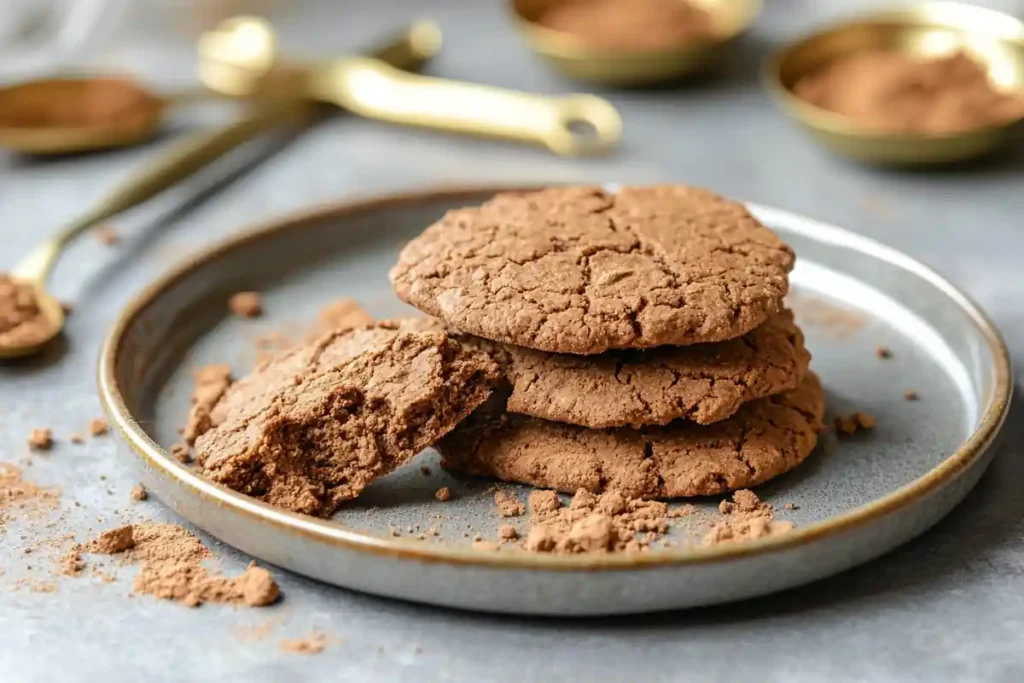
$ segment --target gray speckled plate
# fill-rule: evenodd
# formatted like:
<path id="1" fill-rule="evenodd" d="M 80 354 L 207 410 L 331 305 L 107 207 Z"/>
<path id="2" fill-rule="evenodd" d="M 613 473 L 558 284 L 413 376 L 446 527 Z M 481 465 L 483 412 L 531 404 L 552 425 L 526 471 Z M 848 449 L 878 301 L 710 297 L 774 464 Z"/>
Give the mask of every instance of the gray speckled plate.
<path id="1" fill-rule="evenodd" d="M 543 556 L 504 548 L 497 552 L 471 549 L 474 534 L 495 541 L 498 524 L 489 483 L 445 474 L 429 450 L 404 469 L 380 480 L 328 522 L 287 513 L 210 483 L 169 457 L 161 447 L 174 443 L 187 410 L 192 368 L 212 362 L 228 362 L 241 374 L 254 365 L 259 335 L 311 321 L 321 306 L 339 297 L 353 297 L 380 318 L 408 311 L 391 292 L 386 274 L 402 245 L 450 207 L 479 203 L 496 188 L 428 193 L 355 202 L 279 221 L 237 238 L 186 263 L 142 294 L 125 312 L 105 344 L 99 367 L 100 392 L 106 409 L 122 435 L 125 455 L 141 463 L 140 479 L 169 507 L 207 532 L 267 562 L 347 588 L 439 605 L 511 613 L 587 615 L 651 611 L 717 603 L 768 593 L 821 578 L 877 557 L 926 530 L 963 498 L 987 466 L 1011 397 L 1011 375 L 1006 348 L 984 313 L 948 283 L 907 256 L 846 231 L 766 207 L 750 208 L 794 247 L 799 257 L 791 299 L 827 391 L 831 415 L 862 409 L 879 417 L 875 431 L 839 441 L 829 433 L 803 467 L 758 489 L 797 528 L 786 534 L 747 543 L 706 547 L 684 541 L 701 537 L 718 500 L 699 501 L 701 513 L 679 521 L 676 547 L 630 556 Z M 243 288 L 264 291 L 267 316 L 253 322 L 226 316 L 226 296 Z M 432 497 L 440 486 L 450 486 L 454 499 L 442 505 Z M 887 361 L 875 356 L 879 344 L 892 350 Z M 903 398 L 909 388 L 921 397 L 915 402 Z M 439 535 L 413 538 L 432 527 Z M 525 497 L 525 487 L 503 486 Z M 524 530 L 526 519 L 511 520 Z"/>

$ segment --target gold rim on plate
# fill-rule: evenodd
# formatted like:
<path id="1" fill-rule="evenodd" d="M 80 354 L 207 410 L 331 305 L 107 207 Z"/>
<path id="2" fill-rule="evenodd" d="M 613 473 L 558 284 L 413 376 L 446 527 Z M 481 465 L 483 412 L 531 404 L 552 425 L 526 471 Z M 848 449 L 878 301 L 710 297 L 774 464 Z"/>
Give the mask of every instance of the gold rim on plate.
<path id="1" fill-rule="evenodd" d="M 269 524 L 290 532 L 351 550 L 416 561 L 515 569 L 572 570 L 618 570 L 708 563 L 785 551 L 862 527 L 888 514 L 911 505 L 943 487 L 978 460 L 992 444 L 1008 412 L 1013 389 L 1011 366 L 1006 345 L 988 317 L 972 300 L 932 270 L 897 251 L 868 238 L 844 232 L 845 244 L 914 273 L 951 298 L 968 314 L 982 334 L 994 359 L 995 385 L 975 432 L 952 454 L 927 473 L 883 497 L 832 518 L 795 529 L 787 533 L 741 543 L 692 548 L 660 550 L 656 553 L 552 556 L 523 552 L 487 553 L 451 544 L 429 545 L 401 538 L 381 537 L 349 530 L 340 524 L 283 510 L 209 481 L 179 463 L 149 437 L 128 410 L 114 373 L 123 337 L 138 316 L 169 287 L 190 276 L 193 270 L 249 243 L 330 220 L 426 202 L 470 200 L 504 191 L 539 188 L 483 186 L 454 189 L 431 190 L 361 199 L 325 206 L 261 224 L 252 230 L 201 251 L 150 285 L 127 305 L 103 343 L 98 366 L 98 388 L 102 406 L 126 442 L 151 470 L 172 485 L 179 485 L 257 523 Z M 825 232 L 837 229 L 805 219 L 800 220 Z"/>

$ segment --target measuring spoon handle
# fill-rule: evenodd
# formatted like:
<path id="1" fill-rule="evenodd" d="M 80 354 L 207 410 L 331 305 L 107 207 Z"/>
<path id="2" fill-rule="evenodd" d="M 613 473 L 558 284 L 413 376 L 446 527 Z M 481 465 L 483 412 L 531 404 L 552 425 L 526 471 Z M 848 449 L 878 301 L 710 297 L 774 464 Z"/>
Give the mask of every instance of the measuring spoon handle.
<path id="1" fill-rule="evenodd" d="M 620 138 L 622 125 L 620 115 L 608 101 L 589 95 L 547 96 L 423 76 L 402 71 L 376 59 L 363 57 L 349 57 L 318 67 L 311 75 L 310 87 L 315 98 L 333 103 L 362 116 L 396 123 L 540 144 L 559 154 L 576 155 L 600 152 L 612 147 Z"/>

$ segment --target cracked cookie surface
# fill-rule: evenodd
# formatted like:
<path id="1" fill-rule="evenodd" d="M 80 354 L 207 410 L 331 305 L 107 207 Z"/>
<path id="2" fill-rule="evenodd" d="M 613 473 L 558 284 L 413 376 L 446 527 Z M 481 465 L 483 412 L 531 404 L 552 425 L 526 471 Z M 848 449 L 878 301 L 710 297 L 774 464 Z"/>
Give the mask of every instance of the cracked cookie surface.
<path id="1" fill-rule="evenodd" d="M 745 402 L 795 388 L 806 372 L 810 359 L 802 334 L 793 321 L 793 314 L 786 309 L 742 337 L 717 343 L 685 346 L 665 346 L 647 350 L 610 351 L 594 356 L 549 353 L 483 341 L 477 343 L 490 350 L 505 372 L 511 388 L 507 411 L 593 428 L 626 426 L 663 425 L 681 417 L 705 425 L 731 417 Z"/>
<path id="2" fill-rule="evenodd" d="M 537 192 L 500 194 L 478 207 L 452 210 L 404 248 L 389 276 L 399 297 L 462 332 L 522 347 L 557 353 L 594 354 L 608 350 L 721 341 L 743 335 L 780 310 L 794 260 L 793 251 L 740 204 L 698 187 L 667 186 L 627 187 L 614 194 L 588 187 L 553 188 Z"/>
<path id="3" fill-rule="evenodd" d="M 500 380 L 500 370 L 486 353 L 463 345 L 445 331 L 421 329 L 433 322 L 418 320 L 382 322 L 366 328 L 333 333 L 305 348 L 293 350 L 259 366 L 251 375 L 230 387 L 211 413 L 216 423 L 196 440 L 197 461 L 204 476 L 241 492 L 294 511 L 319 516 L 331 515 L 342 501 L 357 496 L 371 481 L 391 471 L 433 443 L 485 401 Z"/>
<path id="4" fill-rule="evenodd" d="M 813 452 L 823 420 L 824 398 L 820 380 L 810 371 L 794 390 L 745 404 L 731 419 L 704 426 L 681 420 L 659 428 L 595 430 L 507 413 L 501 409 L 501 397 L 497 395 L 437 444 L 445 468 L 572 493 L 581 488 L 596 493 L 615 490 L 628 497 L 663 498 L 705 496 L 758 485 L 799 465 Z"/>

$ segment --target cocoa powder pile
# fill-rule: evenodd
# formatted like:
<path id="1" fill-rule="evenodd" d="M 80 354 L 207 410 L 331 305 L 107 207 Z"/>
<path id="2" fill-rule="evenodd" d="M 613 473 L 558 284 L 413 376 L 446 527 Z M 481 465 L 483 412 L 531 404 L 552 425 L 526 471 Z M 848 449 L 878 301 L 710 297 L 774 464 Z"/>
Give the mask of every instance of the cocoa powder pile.
<path id="1" fill-rule="evenodd" d="M 21 469 L 10 463 L 0 461 L 0 530 L 6 520 L 21 513 L 31 516 L 41 511 L 49 511 L 55 509 L 59 503 L 60 495 L 58 490 L 54 488 L 37 486 L 23 479 Z"/>
<path id="2" fill-rule="evenodd" d="M 775 535 L 790 531 L 793 527 L 792 523 L 785 521 L 776 521 L 774 517 L 774 508 L 769 504 L 761 501 L 753 492 L 744 489 L 734 492 L 732 501 L 723 500 L 718 509 L 725 519 L 714 524 L 703 540 L 703 545 L 711 545 L 737 542 Z"/>
<path id="3" fill-rule="evenodd" d="M 539 15 L 537 22 L 544 27 L 572 34 L 593 47 L 623 52 L 664 50 L 714 35 L 713 19 L 705 10 L 684 0 L 564 0 L 553 4 Z"/>
<path id="4" fill-rule="evenodd" d="M 839 59 L 800 79 L 793 88 L 794 93 L 812 104 L 849 117 L 863 127 L 878 131 L 941 134 L 957 133 L 1006 124 L 1024 116 L 1024 92 L 1002 92 L 993 85 L 984 66 L 962 52 L 946 57 L 923 59 L 892 51 L 868 50 Z"/>
<path id="5" fill-rule="evenodd" d="M 651 543 L 667 531 L 668 506 L 664 502 L 628 499 L 615 490 L 597 496 L 582 489 L 576 493 L 568 507 L 563 506 L 556 493 L 548 490 L 536 490 L 530 493 L 528 501 L 531 514 L 531 525 L 523 545 L 526 551 L 552 553 L 635 552 L 646 551 Z"/>
<path id="6" fill-rule="evenodd" d="M 140 523 L 105 531 L 92 541 L 71 551 L 62 562 L 65 573 L 76 573 L 85 567 L 80 554 L 123 555 L 125 563 L 137 563 L 142 566 L 134 582 L 135 592 L 178 602 L 187 606 L 198 606 L 206 602 L 235 604 L 255 607 L 269 605 L 278 599 L 279 589 L 271 574 L 266 570 L 251 563 L 241 575 L 231 578 L 210 573 L 201 563 L 210 557 L 210 552 L 196 536 L 178 525 L 166 523 Z"/>
<path id="7" fill-rule="evenodd" d="M 35 289 L 31 284 L 16 280 L 7 274 L 0 274 L 0 347 L 9 347 L 40 343 L 53 335 L 53 327 L 40 308 Z"/>

